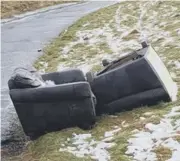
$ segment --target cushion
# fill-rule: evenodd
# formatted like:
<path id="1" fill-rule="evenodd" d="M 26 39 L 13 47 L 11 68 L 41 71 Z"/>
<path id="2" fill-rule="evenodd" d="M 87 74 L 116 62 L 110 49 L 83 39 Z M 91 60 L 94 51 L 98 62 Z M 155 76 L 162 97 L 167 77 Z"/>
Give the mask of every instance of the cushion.
<path id="1" fill-rule="evenodd" d="M 13 74 L 9 82 L 9 88 L 11 89 L 18 88 L 16 89 L 21 88 L 33 88 L 38 87 L 44 85 L 44 82 L 41 76 L 37 71 L 33 69 L 33 70 L 25 68 L 20 67 L 15 69 Z"/>

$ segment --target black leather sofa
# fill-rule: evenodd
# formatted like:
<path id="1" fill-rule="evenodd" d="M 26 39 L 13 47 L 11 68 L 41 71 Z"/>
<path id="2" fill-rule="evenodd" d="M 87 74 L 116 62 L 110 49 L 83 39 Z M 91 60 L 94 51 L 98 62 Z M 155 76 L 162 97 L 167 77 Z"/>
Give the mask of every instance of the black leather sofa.
<path id="1" fill-rule="evenodd" d="M 18 89 L 14 87 L 11 78 L 8 83 L 10 90 L 10 95 L 19 118 L 25 133 L 32 138 L 37 137 L 47 132 L 56 131 L 65 128 L 74 126 L 78 126 L 82 128 L 88 128 L 95 123 L 95 98 L 91 91 L 90 85 L 86 80 L 81 70 L 73 69 L 68 71 L 50 73 L 42 75 L 43 80 L 53 80 L 56 85 L 52 86 L 32 88 Z"/>
<path id="2" fill-rule="evenodd" d="M 125 110 L 129 110 L 133 108 L 145 105 L 153 105 L 161 101 L 168 101 L 172 100 L 173 90 L 174 85 L 169 73 L 161 60 L 156 53 L 153 48 L 145 43 L 142 44 L 143 48 L 142 49 L 135 51 L 121 58 L 110 63 L 107 61 L 103 61 L 105 68 L 94 76 L 92 73 L 87 73 L 87 77 L 90 84 L 91 88 L 97 99 L 96 114 L 98 115 L 104 113 L 109 113 L 111 114 Z"/>

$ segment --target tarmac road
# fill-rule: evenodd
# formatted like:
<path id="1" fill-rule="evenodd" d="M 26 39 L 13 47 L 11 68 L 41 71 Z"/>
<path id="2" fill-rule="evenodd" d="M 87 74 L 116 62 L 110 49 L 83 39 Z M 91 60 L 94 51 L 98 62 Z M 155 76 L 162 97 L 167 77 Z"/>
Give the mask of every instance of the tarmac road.
<path id="1" fill-rule="evenodd" d="M 36 51 L 42 48 L 61 32 L 80 18 L 85 15 L 92 12 L 104 7 L 117 3 L 112 1 L 87 1 L 89 2 L 64 4 L 53 7 L 50 7 L 44 11 L 40 10 L 42 12 L 34 12 L 30 15 L 24 14 L 24 15 L 4 23 L 1 22 L 1 70 L 1 141 L 5 143 L 14 140 L 18 140 L 19 138 L 23 138 L 23 132 L 16 113 L 14 109 L 11 101 L 8 94 L 7 82 L 11 75 L 13 71 L 16 67 L 28 65 L 33 63 L 42 53 Z"/>

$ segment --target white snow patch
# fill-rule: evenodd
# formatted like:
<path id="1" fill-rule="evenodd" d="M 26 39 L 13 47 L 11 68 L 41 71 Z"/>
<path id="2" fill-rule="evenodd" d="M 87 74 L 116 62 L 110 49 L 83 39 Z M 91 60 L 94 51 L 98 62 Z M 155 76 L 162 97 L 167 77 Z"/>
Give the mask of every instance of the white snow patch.
<path id="1" fill-rule="evenodd" d="M 74 46 L 78 44 L 87 45 L 93 47 L 95 46 L 96 50 L 98 50 L 100 49 L 96 47 L 97 45 L 102 43 L 106 43 L 113 53 L 112 55 L 117 56 L 124 56 L 120 53 L 127 48 L 134 50 L 141 48 L 141 46 L 136 40 L 124 41 L 123 42 L 124 33 L 127 33 L 125 32 L 126 30 L 128 35 L 130 31 L 131 33 L 131 30 L 128 30 L 127 27 L 123 28 L 120 26 L 121 18 L 119 14 L 120 10 L 120 7 L 119 7 L 116 12 L 115 16 L 114 17 L 116 24 L 116 28 L 122 32 L 123 32 L 121 36 L 116 36 L 110 26 L 111 21 L 103 27 L 97 28 L 90 30 L 81 30 L 76 32 L 76 36 L 77 40 L 66 45 L 62 50 L 62 54 L 65 55 L 69 53 Z M 102 53 L 104 54 L 103 55 L 102 59 L 103 58 L 110 53 L 103 53 L 103 52 L 103 48 L 102 50 L 97 52 Z M 128 53 L 122 53 L 125 55 Z M 97 63 L 97 61 L 93 62 L 96 63 Z"/>
<path id="2" fill-rule="evenodd" d="M 112 127 L 115 129 L 119 128 L 119 127 L 115 125 L 115 126 Z"/>
<path id="3" fill-rule="evenodd" d="M 117 118 L 119 116 L 113 115 L 109 115 L 109 117 L 113 118 Z"/>
<path id="4" fill-rule="evenodd" d="M 71 68 L 66 65 L 61 63 L 62 64 L 59 64 L 58 68 L 57 66 L 57 71 L 62 71 L 70 69 Z"/>
<path id="5" fill-rule="evenodd" d="M 54 86 L 55 84 L 55 82 L 51 80 L 46 80 L 45 83 L 46 86 Z"/>
<path id="6" fill-rule="evenodd" d="M 148 132 L 141 131 L 133 135 L 133 138 L 128 139 L 129 144 L 128 149 L 125 154 L 129 154 L 132 155 L 135 160 L 140 161 L 145 161 L 143 160 L 150 161 L 154 160 L 153 161 L 157 160 L 156 153 L 152 151 L 155 150 L 157 147 L 162 146 L 169 148 L 172 152 L 172 157 L 168 160 L 171 161 L 177 161 L 178 158 L 179 160 L 180 154 L 180 143 L 173 139 L 173 136 L 178 136 L 179 135 L 180 120 L 175 121 L 174 125 L 170 122 L 172 122 L 172 118 L 170 117 L 180 115 L 180 112 L 177 112 L 177 110 L 180 110 L 180 106 L 175 106 L 177 107 L 173 107 L 171 111 L 161 119 L 160 123 L 156 125 L 151 123 L 146 124 L 145 127 L 148 131 Z"/>
<path id="7" fill-rule="evenodd" d="M 85 27 L 91 24 L 88 22 L 83 25 L 81 26 Z"/>
<path id="8" fill-rule="evenodd" d="M 77 67 L 77 68 L 83 71 L 84 75 L 85 74 L 91 70 L 92 68 L 92 63 L 91 65 L 87 64 L 83 64 Z"/>
<path id="9" fill-rule="evenodd" d="M 154 113 L 152 112 L 146 112 L 145 111 L 144 116 L 150 116 Z"/>
<path id="10" fill-rule="evenodd" d="M 40 61 L 39 64 L 40 64 L 44 67 L 41 68 L 39 72 L 42 74 L 44 74 L 46 69 L 47 69 L 48 65 L 48 62 L 46 62 Z"/>
<path id="11" fill-rule="evenodd" d="M 104 137 L 109 137 L 113 136 L 113 135 L 121 130 L 121 128 L 117 128 L 117 129 L 110 131 L 105 132 Z"/>
<path id="12" fill-rule="evenodd" d="M 109 142 L 113 140 L 114 139 L 111 135 L 110 137 L 108 137 L 102 140 L 103 141 L 105 142 Z"/>
<path id="13" fill-rule="evenodd" d="M 170 93 L 172 93 L 171 97 L 172 101 L 176 101 L 177 99 L 178 87 L 176 82 L 173 82 L 171 90 L 172 92 Z"/>
<path id="14" fill-rule="evenodd" d="M 180 35 L 180 28 L 176 30 L 176 31 L 179 37 Z"/>
<path id="15" fill-rule="evenodd" d="M 143 117 L 140 117 L 140 120 L 145 120 L 147 118 Z"/>
<path id="16" fill-rule="evenodd" d="M 155 118 L 157 116 L 153 115 L 152 114 L 151 118 Z"/>
<path id="17" fill-rule="evenodd" d="M 174 63 L 177 69 L 180 69 L 180 62 L 178 61 L 174 61 Z"/>
<path id="18" fill-rule="evenodd" d="M 73 137 L 70 139 L 71 138 L 67 138 L 67 140 L 65 143 L 69 145 L 67 146 L 64 145 L 66 144 L 61 144 L 61 148 L 58 150 L 61 152 L 65 151 L 66 152 L 72 153 L 74 155 L 78 157 L 84 157 L 88 156 L 94 160 L 101 161 L 109 161 L 111 157 L 107 150 L 108 149 L 116 145 L 113 141 L 113 135 L 119 131 L 121 129 L 119 128 L 116 129 L 111 131 L 105 132 L 104 137 L 99 141 L 94 140 L 91 134 L 77 134 L 73 133 Z M 70 147 L 69 143 L 73 144 Z"/>
<path id="19" fill-rule="evenodd" d="M 120 12 L 119 14 L 121 7 L 119 7 L 116 11 L 115 17 L 116 27 L 117 31 L 122 31 L 122 30 L 120 26 L 121 19 L 120 18 Z"/>
<path id="20" fill-rule="evenodd" d="M 128 127 L 130 125 L 125 122 L 127 121 L 123 121 L 121 124 L 122 127 Z"/>

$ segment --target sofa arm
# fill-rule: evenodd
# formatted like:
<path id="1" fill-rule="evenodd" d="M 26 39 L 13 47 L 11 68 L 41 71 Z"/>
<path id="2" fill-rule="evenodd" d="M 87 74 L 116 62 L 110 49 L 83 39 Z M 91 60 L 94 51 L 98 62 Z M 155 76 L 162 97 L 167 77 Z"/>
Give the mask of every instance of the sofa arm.
<path id="1" fill-rule="evenodd" d="M 44 74 L 42 76 L 43 80 L 50 80 L 54 81 L 55 84 L 60 84 L 69 83 L 82 81 L 86 81 L 85 78 L 85 77 L 82 71 L 78 69 L 70 69 L 72 70 L 67 70 L 59 72 L 56 72 Z"/>
<path id="2" fill-rule="evenodd" d="M 14 103 L 31 102 L 56 102 L 64 100 L 80 99 L 93 97 L 92 94 L 90 86 L 88 82 L 74 82 L 76 83 L 61 84 L 61 85 L 42 87 L 36 88 L 18 89 L 14 89 L 10 90 L 10 94 L 11 98 Z"/>

